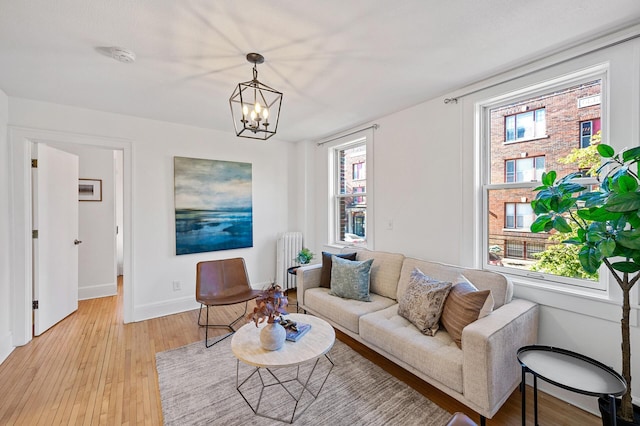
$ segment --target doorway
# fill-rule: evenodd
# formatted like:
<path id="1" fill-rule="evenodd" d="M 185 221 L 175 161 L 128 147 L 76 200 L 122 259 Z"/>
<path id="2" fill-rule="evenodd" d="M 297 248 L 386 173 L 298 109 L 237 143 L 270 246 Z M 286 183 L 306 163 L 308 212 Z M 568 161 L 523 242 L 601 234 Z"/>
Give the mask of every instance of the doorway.
<path id="1" fill-rule="evenodd" d="M 11 275 L 12 304 L 15 308 L 12 312 L 12 323 L 13 345 L 20 346 L 28 343 L 32 337 L 32 294 L 31 211 L 31 147 L 33 143 L 44 143 L 60 145 L 77 145 L 87 148 L 95 148 L 108 149 L 122 152 L 122 225 L 125 230 L 122 240 L 123 306 L 124 323 L 133 321 L 133 283 L 131 269 L 132 260 L 131 243 L 132 228 L 131 223 L 132 216 L 131 195 L 131 147 L 132 143 L 128 140 L 24 128 L 9 127 L 10 156 L 13 202 L 11 206 L 11 244 L 12 248 L 11 259 L 12 264 Z"/>

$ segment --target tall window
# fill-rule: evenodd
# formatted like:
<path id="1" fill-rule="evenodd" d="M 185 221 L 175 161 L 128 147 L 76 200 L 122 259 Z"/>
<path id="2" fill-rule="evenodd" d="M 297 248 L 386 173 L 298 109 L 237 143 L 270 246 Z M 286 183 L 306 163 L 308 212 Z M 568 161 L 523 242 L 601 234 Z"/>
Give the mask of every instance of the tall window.
<path id="1" fill-rule="evenodd" d="M 522 90 L 510 98 L 508 94 L 483 106 L 484 132 L 483 150 L 484 154 L 483 173 L 484 224 L 483 257 L 486 267 L 492 269 L 497 268 L 513 274 L 538 277 L 545 276 L 544 280 L 598 288 L 599 282 L 565 274 L 561 268 L 548 268 L 541 259 L 549 250 L 572 256 L 578 261 L 577 252 L 572 254 L 559 240 L 554 240 L 550 234 L 530 232 L 530 227 L 536 217 L 530 203 L 535 197 L 535 192 L 544 171 L 555 170 L 560 177 L 580 169 L 577 163 L 566 164 L 564 160 L 576 147 L 576 142 L 588 139 L 600 128 L 600 120 L 592 117 L 601 117 L 601 107 L 599 101 L 579 102 L 580 99 L 599 99 L 602 89 L 601 77 L 593 73 L 590 77 L 572 77 L 550 83 L 545 87 L 538 86 L 527 95 Z M 564 262 L 567 258 L 558 258 L 558 262 Z"/>
<path id="2" fill-rule="evenodd" d="M 597 133 L 600 129 L 600 118 L 594 118 L 596 119 L 581 121 L 580 124 L 580 148 L 585 148 L 589 146 L 591 141 L 591 137 Z"/>
<path id="3" fill-rule="evenodd" d="M 513 142 L 543 137 L 546 136 L 546 112 L 545 108 L 540 108 L 533 111 L 528 111 L 506 116 L 504 119 L 505 127 L 505 142 Z"/>
<path id="4" fill-rule="evenodd" d="M 366 230 L 367 226 L 367 210 L 366 173 L 367 151 L 366 139 L 358 139 L 347 144 L 338 146 L 333 149 L 334 179 L 333 197 L 334 201 L 334 218 L 335 230 L 334 243 L 365 244 L 367 240 Z"/>
<path id="5" fill-rule="evenodd" d="M 364 179 L 366 178 L 365 173 L 365 163 L 363 162 L 352 164 L 353 180 L 359 180 Z"/>

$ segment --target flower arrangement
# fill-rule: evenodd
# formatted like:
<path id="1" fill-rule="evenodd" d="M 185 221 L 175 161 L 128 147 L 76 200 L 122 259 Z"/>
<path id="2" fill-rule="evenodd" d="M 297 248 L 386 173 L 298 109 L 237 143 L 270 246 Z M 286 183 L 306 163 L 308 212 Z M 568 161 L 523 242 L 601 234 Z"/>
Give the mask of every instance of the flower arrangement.
<path id="1" fill-rule="evenodd" d="M 300 264 L 307 264 L 313 259 L 314 255 L 314 253 L 309 250 L 309 249 L 305 247 L 300 250 L 300 251 L 297 256 L 293 259 L 294 261 Z"/>
<path id="2" fill-rule="evenodd" d="M 256 306 L 251 314 L 249 314 L 247 318 L 255 323 L 257 328 L 258 325 L 266 320 L 270 324 L 274 323 L 281 314 L 287 314 L 286 307 L 289 301 L 279 285 L 273 283 L 256 298 Z"/>

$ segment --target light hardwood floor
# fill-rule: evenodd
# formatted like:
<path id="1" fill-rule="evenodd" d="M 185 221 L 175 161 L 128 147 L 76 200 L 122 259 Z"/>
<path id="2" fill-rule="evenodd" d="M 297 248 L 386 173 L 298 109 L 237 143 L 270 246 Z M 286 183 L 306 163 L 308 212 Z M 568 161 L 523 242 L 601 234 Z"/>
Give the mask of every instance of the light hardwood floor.
<path id="1" fill-rule="evenodd" d="M 122 321 L 122 292 L 120 284 L 118 296 L 84 301 L 80 301 L 78 311 L 65 319 L 48 331 L 25 346 L 16 348 L 0 367 L 0 425 L 130 425 L 139 424 L 162 425 L 162 417 L 155 361 L 155 353 L 203 340 L 205 332 L 196 325 L 198 310 L 126 325 Z M 410 385 L 449 412 L 463 411 L 477 420 L 477 415 L 459 403 L 345 335 L 338 333 L 338 337 L 360 353 Z M 598 418 L 545 394 L 539 393 L 539 418 L 542 425 L 599 425 Z M 520 394 L 517 389 L 496 416 L 487 421 L 488 425 L 521 425 Z M 241 312 L 241 307 L 228 308 L 221 314 L 233 319 Z M 528 413 L 528 423 L 532 424 L 532 413 Z"/>

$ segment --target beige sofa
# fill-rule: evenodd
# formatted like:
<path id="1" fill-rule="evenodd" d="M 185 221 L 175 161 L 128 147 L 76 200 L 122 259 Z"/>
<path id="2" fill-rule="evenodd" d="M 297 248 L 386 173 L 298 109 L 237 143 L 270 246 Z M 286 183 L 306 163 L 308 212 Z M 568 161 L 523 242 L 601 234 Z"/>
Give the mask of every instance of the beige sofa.
<path id="1" fill-rule="evenodd" d="M 300 267 L 297 272 L 297 290 L 299 307 L 330 322 L 334 327 L 369 347 L 479 413 L 483 424 L 486 417 L 491 419 L 521 381 L 521 372 L 516 356 L 517 348 L 536 343 L 538 327 L 538 306 L 528 300 L 512 299 L 513 286 L 509 279 L 497 273 L 448 265 L 406 257 L 401 254 L 358 250 L 356 260 L 374 259 L 371 269 L 370 286 L 371 302 L 365 302 L 340 298 L 329 294 L 329 289 L 320 287 L 321 264 Z M 454 282 L 461 273 L 480 290 L 490 289 L 495 303 L 493 313 L 470 324 L 462 330 L 461 350 L 443 327 L 432 337 L 424 335 L 409 321 L 398 315 L 398 303 L 408 286 L 410 275 L 415 267 L 433 278 Z"/>

